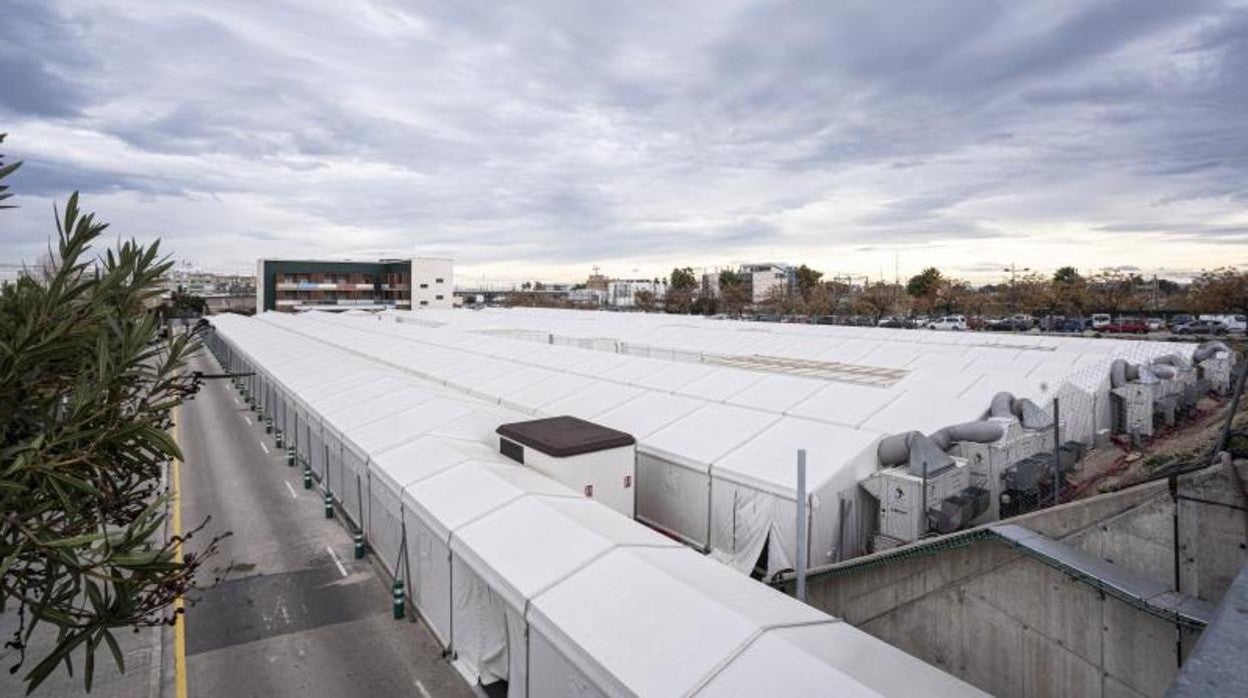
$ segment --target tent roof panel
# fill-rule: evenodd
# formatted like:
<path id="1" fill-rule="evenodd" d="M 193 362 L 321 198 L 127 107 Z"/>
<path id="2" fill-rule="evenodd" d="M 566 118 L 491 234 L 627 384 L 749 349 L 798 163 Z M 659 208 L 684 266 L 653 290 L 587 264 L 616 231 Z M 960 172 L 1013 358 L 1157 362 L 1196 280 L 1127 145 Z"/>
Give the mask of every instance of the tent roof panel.
<path id="1" fill-rule="evenodd" d="M 414 506 L 414 511 L 445 540 L 451 532 L 478 517 L 527 494 L 579 497 L 577 493 L 534 470 L 516 464 L 470 460 L 453 466 L 409 485 L 404 489 L 403 500 Z"/>
<path id="2" fill-rule="evenodd" d="M 876 468 L 875 445 L 880 438 L 879 434 L 792 417 L 785 417 L 768 427 L 756 436 L 715 463 L 715 471 L 718 476 L 789 497 L 796 491 L 796 449 L 805 449 L 807 453 L 807 490 L 813 493 L 839 476 L 855 482 Z"/>
<path id="3" fill-rule="evenodd" d="M 646 392 L 635 399 L 623 403 L 615 408 L 595 416 L 593 421 L 631 434 L 640 441 L 678 419 L 693 412 L 708 403 L 703 401 L 687 397 L 651 392 Z"/>
<path id="4" fill-rule="evenodd" d="M 456 531 L 452 540 L 452 549 L 458 553 L 517 609 L 523 609 L 525 602 L 589 562 L 596 556 L 617 545 L 648 545 L 668 548 L 678 544 L 591 500 L 566 497 L 525 497 L 514 501 Z"/>
<path id="5" fill-rule="evenodd" d="M 748 440 L 779 419 L 779 415 L 722 404 L 711 403 L 675 421 L 669 426 L 646 437 L 638 449 L 665 453 L 673 460 L 689 467 L 705 471 L 713 463 L 722 456 Z"/>
<path id="6" fill-rule="evenodd" d="M 415 436 L 426 433 L 438 426 L 470 413 L 475 409 L 473 403 L 466 399 L 454 399 L 450 397 L 437 397 L 406 410 L 368 424 L 349 429 L 348 436 L 364 453 L 377 455 Z"/>

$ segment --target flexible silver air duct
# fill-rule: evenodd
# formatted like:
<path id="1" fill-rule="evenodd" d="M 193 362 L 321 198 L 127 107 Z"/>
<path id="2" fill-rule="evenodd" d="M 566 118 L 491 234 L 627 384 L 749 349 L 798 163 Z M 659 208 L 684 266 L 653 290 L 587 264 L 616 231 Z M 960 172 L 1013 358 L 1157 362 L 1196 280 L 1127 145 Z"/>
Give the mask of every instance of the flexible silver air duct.
<path id="1" fill-rule="evenodd" d="M 927 436 L 917 431 L 911 431 L 888 436 L 881 440 L 877 448 L 877 455 L 882 466 L 889 467 L 908 463 L 910 473 L 919 477 L 953 464 L 953 460 Z"/>
<path id="2" fill-rule="evenodd" d="M 1217 340 L 1211 340 L 1201 344 L 1195 351 L 1192 356 L 1192 364 L 1198 364 L 1214 356 L 1219 352 L 1230 352 L 1230 348 L 1224 342 Z"/>
<path id="3" fill-rule="evenodd" d="M 947 451 L 955 442 L 966 441 L 980 443 L 991 443 L 999 440 L 1005 435 L 1005 427 L 999 423 L 987 421 L 972 421 L 948 426 L 933 433 L 929 437 L 934 444 L 943 451 Z"/>
<path id="4" fill-rule="evenodd" d="M 1016 417 L 1024 428 L 1033 430 L 1044 429 L 1052 425 L 1052 417 L 1030 400 L 1025 398 L 1019 399 L 1007 391 L 1002 391 L 993 396 L 989 412 L 989 417 Z"/>

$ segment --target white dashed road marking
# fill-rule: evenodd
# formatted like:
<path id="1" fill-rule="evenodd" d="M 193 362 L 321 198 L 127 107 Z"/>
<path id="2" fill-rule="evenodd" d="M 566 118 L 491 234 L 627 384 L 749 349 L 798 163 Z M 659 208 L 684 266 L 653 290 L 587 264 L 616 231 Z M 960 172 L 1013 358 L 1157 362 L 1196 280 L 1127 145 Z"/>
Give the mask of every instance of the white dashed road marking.
<path id="1" fill-rule="evenodd" d="M 297 494 L 295 490 L 289 481 L 284 481 L 284 485 L 285 484 L 292 498 L 293 499 L 297 499 Z"/>
<path id="2" fill-rule="evenodd" d="M 327 546 L 327 550 L 333 559 L 341 574 L 344 578 L 348 576 L 348 574 L 341 560 L 340 559 L 330 546 Z"/>

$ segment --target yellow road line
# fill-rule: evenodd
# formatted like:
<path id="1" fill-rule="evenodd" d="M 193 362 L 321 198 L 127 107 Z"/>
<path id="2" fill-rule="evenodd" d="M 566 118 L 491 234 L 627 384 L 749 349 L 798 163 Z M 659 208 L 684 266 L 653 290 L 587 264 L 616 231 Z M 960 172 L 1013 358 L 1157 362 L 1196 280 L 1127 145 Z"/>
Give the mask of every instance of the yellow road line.
<path id="1" fill-rule="evenodd" d="M 180 594 L 174 602 L 176 616 L 174 631 L 175 698 L 187 698 L 185 634 L 184 600 Z M 183 560 L 182 546 L 180 539 L 182 532 L 181 513 L 180 460 L 175 458 L 172 464 L 172 486 L 171 501 L 173 510 L 172 519 L 174 535 L 180 537 L 175 547 L 175 561 L 180 564 Z M 176 406 L 173 411 L 173 438 L 176 444 L 179 440 L 180 406 Z"/>

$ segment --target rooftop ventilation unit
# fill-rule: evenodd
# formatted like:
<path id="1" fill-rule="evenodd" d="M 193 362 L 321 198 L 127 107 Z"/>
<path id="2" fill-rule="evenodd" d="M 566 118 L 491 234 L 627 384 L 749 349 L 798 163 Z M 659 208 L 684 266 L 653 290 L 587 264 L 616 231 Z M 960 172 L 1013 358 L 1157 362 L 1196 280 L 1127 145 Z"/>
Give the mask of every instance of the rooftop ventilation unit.
<path id="1" fill-rule="evenodd" d="M 634 484 L 636 456 L 635 438 L 630 434 L 570 416 L 548 418 L 504 424 L 497 428 L 500 452 L 513 460 L 533 468 L 629 517 L 634 518 Z"/>

